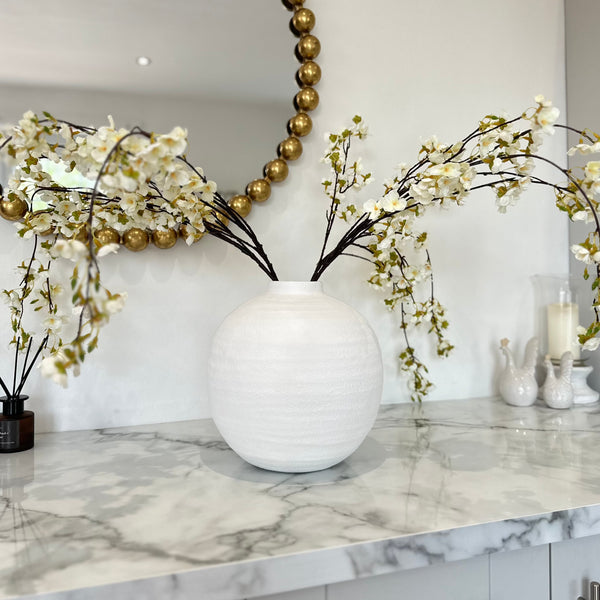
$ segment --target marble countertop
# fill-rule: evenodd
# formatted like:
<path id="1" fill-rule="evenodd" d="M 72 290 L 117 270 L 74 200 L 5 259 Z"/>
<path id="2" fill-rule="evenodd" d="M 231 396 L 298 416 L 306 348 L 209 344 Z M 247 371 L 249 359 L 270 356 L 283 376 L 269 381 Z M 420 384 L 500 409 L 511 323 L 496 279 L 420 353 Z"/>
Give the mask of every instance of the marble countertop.
<path id="1" fill-rule="evenodd" d="M 243 462 L 223 442 L 210 420 L 40 435 L 33 451 L 0 455 L 0 599 L 40 594 L 46 599 L 197 598 L 200 592 L 203 600 L 233 600 L 346 580 L 483 554 L 600 533 L 600 409 L 596 404 L 557 412 L 540 406 L 514 409 L 495 399 L 384 406 L 373 430 L 359 450 L 339 466 L 313 474 L 289 475 L 262 471 Z M 81 596 L 71 591 L 91 587 Z"/>

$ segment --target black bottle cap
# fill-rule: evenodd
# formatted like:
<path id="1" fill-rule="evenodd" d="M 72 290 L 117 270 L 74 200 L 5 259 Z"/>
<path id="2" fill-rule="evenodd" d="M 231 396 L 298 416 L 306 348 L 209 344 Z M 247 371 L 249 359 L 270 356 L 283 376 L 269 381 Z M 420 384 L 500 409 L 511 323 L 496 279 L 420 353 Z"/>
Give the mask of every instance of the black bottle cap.
<path id="1" fill-rule="evenodd" d="M 1 397 L 0 396 L 0 400 L 3 404 L 3 412 L 2 410 L 4 416 L 18 416 L 24 412 L 24 401 L 30 397 L 26 395 L 22 395 L 17 398 L 9 398 L 5 396 Z"/>

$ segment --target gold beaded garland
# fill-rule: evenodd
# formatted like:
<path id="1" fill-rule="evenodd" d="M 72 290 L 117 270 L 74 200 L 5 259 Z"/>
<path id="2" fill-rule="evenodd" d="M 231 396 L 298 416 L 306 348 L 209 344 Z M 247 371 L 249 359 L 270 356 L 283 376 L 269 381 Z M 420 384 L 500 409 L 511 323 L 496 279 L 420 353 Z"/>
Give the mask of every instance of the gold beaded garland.
<path id="1" fill-rule="evenodd" d="M 250 212 L 252 208 L 252 202 L 248 196 L 244 195 L 234 195 L 228 202 L 229 206 L 239 214 L 243 218 L 247 217 Z"/>
<path id="2" fill-rule="evenodd" d="M 269 197 L 271 192 L 271 187 L 269 181 L 265 179 L 258 179 L 249 183 L 246 189 L 246 195 L 254 202 L 262 202 L 266 201 Z"/>
<path id="3" fill-rule="evenodd" d="M 311 60 L 315 58 L 319 55 L 321 47 L 319 40 L 314 36 L 309 34 L 302 36 L 297 45 L 297 50 L 299 55 L 304 59 Z"/>
<path id="4" fill-rule="evenodd" d="M 155 246 L 160 249 L 168 249 L 174 246 L 177 241 L 177 232 L 172 229 L 168 229 L 163 231 L 159 230 L 155 230 L 152 234 L 152 240 Z"/>
<path id="5" fill-rule="evenodd" d="M 318 92 L 311 87 L 303 87 L 297 94 L 295 98 L 295 105 L 299 110 L 304 111 L 311 111 L 315 109 L 318 105 L 319 101 L 319 97 Z"/>
<path id="6" fill-rule="evenodd" d="M 299 137 L 303 137 L 309 134 L 312 129 L 312 121 L 309 116 L 305 113 L 299 113 L 291 118 L 288 123 L 288 131 L 292 134 Z"/>
<path id="7" fill-rule="evenodd" d="M 302 145 L 299 139 L 293 136 L 287 137 L 287 139 L 280 143 L 278 150 L 279 155 L 284 159 L 288 161 L 298 159 L 302 153 Z"/>
<path id="8" fill-rule="evenodd" d="M 95 237 L 99 244 L 102 246 L 113 243 L 120 243 L 120 235 L 114 228 L 106 226 L 107 227 L 103 227 L 95 232 Z"/>
<path id="9" fill-rule="evenodd" d="M 273 160 L 266 164 L 263 171 L 264 175 L 269 181 L 276 182 L 280 182 L 286 179 L 289 172 L 289 168 L 285 160 L 279 158 Z"/>
<path id="10" fill-rule="evenodd" d="M 316 21 L 314 13 L 309 9 L 305 8 L 301 8 L 297 10 L 292 18 L 292 25 L 295 31 L 301 34 L 305 33 L 309 33 L 314 27 Z"/>
<path id="11" fill-rule="evenodd" d="M 14 200 L 10 200 L 4 199 L 0 201 L 0 215 L 7 220 L 12 221 L 17 221 L 24 217 L 28 209 L 28 204 L 23 200 L 18 198 Z"/>
<path id="12" fill-rule="evenodd" d="M 321 69 L 318 64 L 312 61 L 307 61 L 300 67 L 297 73 L 298 78 L 301 83 L 306 86 L 314 86 L 320 81 L 321 77 Z"/>
<path id="13" fill-rule="evenodd" d="M 123 243 L 128 250 L 135 252 L 142 251 L 148 246 L 149 238 L 147 232 L 139 228 L 132 228 L 123 233 Z"/>

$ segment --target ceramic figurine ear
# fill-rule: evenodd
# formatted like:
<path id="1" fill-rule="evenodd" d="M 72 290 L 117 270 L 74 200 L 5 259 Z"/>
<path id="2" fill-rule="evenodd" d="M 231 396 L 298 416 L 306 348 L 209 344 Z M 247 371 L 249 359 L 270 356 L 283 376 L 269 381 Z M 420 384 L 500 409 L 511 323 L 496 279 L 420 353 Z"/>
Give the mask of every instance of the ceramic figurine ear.
<path id="1" fill-rule="evenodd" d="M 534 369 L 537 361 L 539 342 L 538 338 L 534 336 L 527 343 L 525 351 L 524 367 Z"/>
<path id="2" fill-rule="evenodd" d="M 561 356 L 560 363 L 560 375 L 566 379 L 570 381 L 572 371 L 573 367 L 573 357 L 571 352 L 567 351 Z"/>

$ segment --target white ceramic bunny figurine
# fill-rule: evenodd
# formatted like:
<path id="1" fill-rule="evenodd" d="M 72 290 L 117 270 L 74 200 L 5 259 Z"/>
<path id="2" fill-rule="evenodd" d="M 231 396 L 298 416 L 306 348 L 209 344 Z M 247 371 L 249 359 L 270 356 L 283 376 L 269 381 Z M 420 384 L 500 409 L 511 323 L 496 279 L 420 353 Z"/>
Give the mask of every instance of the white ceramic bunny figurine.
<path id="1" fill-rule="evenodd" d="M 544 362 L 547 372 L 546 379 L 542 389 L 542 397 L 544 401 L 550 408 L 559 409 L 565 409 L 571 407 L 573 403 L 573 389 L 571 383 L 571 377 L 573 366 L 573 358 L 571 352 L 565 352 L 562 356 L 560 362 L 560 372 L 558 378 L 555 376 L 554 366 L 551 361 L 549 355 L 546 355 Z"/>
<path id="2" fill-rule="evenodd" d="M 515 406 L 530 406 L 535 402 L 538 391 L 538 386 L 534 374 L 538 348 L 538 339 L 534 336 L 527 343 L 525 351 L 525 360 L 522 368 L 516 368 L 512 354 L 508 346 L 509 340 L 505 338 L 501 340 L 501 349 L 506 358 L 506 365 L 499 378 L 499 390 L 501 396 L 507 404 Z"/>

